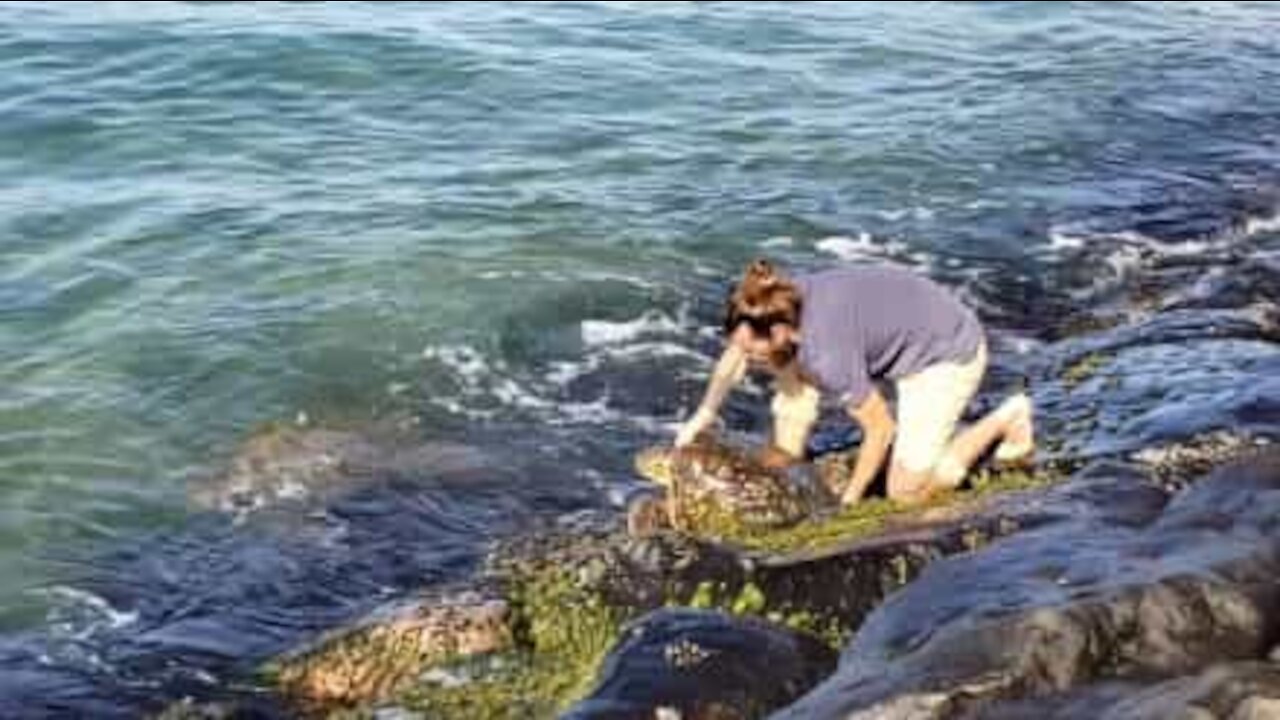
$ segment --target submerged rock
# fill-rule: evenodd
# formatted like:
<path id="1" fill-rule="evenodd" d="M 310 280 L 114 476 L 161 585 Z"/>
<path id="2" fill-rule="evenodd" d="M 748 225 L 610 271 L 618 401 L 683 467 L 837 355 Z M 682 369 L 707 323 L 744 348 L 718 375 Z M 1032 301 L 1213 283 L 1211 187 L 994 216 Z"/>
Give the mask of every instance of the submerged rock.
<path id="1" fill-rule="evenodd" d="M 748 617 L 737 617 L 719 612 L 683 609 L 665 609 L 646 615 L 629 626 L 600 673 L 600 681 L 591 695 L 563 716 L 567 720 L 620 720 L 628 718 L 678 717 L 685 720 L 757 718 L 793 700 L 836 668 L 836 652 L 815 638 Z"/>
<path id="2" fill-rule="evenodd" d="M 777 715 L 781 718 L 972 718 L 980 708 L 994 702 L 1048 696 L 1105 680 L 1172 678 L 1195 673 L 1213 664 L 1264 658 L 1276 637 L 1280 605 L 1280 453 L 1272 452 L 1222 469 L 1176 496 L 1152 522 L 1127 526 L 1100 515 L 1053 523 L 999 542 L 982 551 L 937 563 L 870 615 L 844 653 L 839 671 L 799 702 Z"/>

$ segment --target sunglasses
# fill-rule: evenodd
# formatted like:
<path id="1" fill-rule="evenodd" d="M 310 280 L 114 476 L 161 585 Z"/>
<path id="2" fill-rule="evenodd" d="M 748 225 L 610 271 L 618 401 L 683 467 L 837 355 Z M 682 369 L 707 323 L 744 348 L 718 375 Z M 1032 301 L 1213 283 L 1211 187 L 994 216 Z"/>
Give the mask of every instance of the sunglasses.
<path id="1" fill-rule="evenodd" d="M 773 326 L 780 324 L 788 324 L 789 320 L 786 314 L 782 313 L 766 313 L 758 315 L 746 314 L 742 314 L 738 315 L 737 320 L 738 324 L 745 322 L 752 330 L 755 335 L 760 336 L 767 336 L 771 333 Z"/>

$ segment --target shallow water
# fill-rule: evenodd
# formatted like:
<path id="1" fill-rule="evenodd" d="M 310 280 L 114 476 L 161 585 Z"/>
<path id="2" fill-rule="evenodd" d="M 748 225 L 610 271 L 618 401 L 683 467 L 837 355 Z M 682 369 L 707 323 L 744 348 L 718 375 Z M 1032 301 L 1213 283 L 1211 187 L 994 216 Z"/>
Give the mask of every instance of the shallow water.
<path id="1" fill-rule="evenodd" d="M 372 5 L 0 4 L 0 578 L 0 682 L 8 713 L 117 712 L 226 684 L 236 670 L 404 589 L 466 571 L 487 540 L 535 518 L 619 503 L 632 487 L 630 452 L 665 435 L 696 401 L 716 343 L 713 328 L 725 285 L 746 259 L 762 253 L 797 269 L 865 260 L 903 262 L 957 287 L 987 319 L 999 354 L 993 387 L 1049 381 L 1080 352 L 1136 337 L 1107 373 L 1068 392 L 1050 386 L 1038 395 L 1070 450 L 1097 454 L 1230 421 L 1261 432 L 1275 426 L 1275 339 L 1262 322 L 1220 338 L 1217 313 L 1274 304 L 1280 284 L 1280 12 L 1267 3 L 1001 3 L 727 4 Z M 272 509 L 244 520 L 188 509 L 188 488 L 218 474 L 243 439 L 262 423 L 301 421 L 319 427 L 399 423 L 423 441 L 463 442 L 504 469 L 481 478 L 444 472 L 375 482 L 305 509 Z M 725 414 L 738 430 L 763 427 L 760 394 L 740 393 Z M 1061 340 L 1082 311 L 1118 318 L 1120 330 Z"/>

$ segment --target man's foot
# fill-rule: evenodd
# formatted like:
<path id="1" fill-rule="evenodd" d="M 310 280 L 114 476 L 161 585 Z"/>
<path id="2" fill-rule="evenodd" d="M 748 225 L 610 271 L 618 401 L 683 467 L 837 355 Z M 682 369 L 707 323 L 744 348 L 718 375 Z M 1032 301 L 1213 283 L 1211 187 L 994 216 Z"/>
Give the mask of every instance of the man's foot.
<path id="1" fill-rule="evenodd" d="M 1034 437 L 1033 408 L 1030 398 L 1025 393 L 1019 393 L 1006 400 L 996 411 L 1004 424 L 1006 434 L 995 450 L 994 457 L 997 462 L 1006 463 L 1028 462 L 1035 451 Z"/>

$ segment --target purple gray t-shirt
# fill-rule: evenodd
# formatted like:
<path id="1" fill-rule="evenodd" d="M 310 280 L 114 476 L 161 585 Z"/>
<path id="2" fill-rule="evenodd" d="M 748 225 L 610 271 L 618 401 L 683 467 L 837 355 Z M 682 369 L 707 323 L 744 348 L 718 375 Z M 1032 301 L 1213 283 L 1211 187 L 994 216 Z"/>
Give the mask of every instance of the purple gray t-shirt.
<path id="1" fill-rule="evenodd" d="M 896 380 L 939 362 L 966 362 L 974 358 L 984 334 L 976 315 L 943 287 L 911 271 L 890 266 L 857 266 L 823 271 L 793 278 L 802 295 L 799 362 L 824 391 L 837 394 L 843 401 L 858 405 L 868 396 L 876 380 Z"/>

